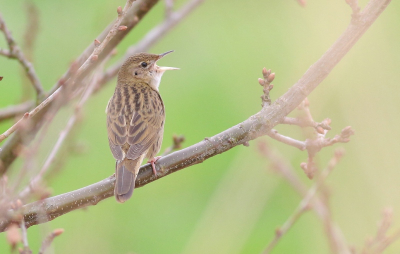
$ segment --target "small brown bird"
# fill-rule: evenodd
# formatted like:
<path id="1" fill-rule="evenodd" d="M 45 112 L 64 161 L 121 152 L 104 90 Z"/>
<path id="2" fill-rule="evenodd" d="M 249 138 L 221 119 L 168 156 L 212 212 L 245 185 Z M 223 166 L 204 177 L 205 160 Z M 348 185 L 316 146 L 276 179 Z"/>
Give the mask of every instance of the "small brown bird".
<path id="1" fill-rule="evenodd" d="M 135 181 L 142 162 L 145 157 L 151 159 L 149 162 L 152 164 L 154 174 L 157 175 L 154 164 L 160 157 L 155 157 L 160 150 L 163 136 L 165 117 L 165 110 L 163 102 L 158 89 L 162 75 L 167 70 L 173 70 L 178 68 L 168 67 L 160 67 L 156 65 L 156 62 L 167 54 L 174 51 L 169 51 L 159 55 L 155 54 L 141 53 L 136 54 L 128 58 L 121 67 L 118 74 L 117 85 L 114 94 L 109 101 L 106 109 L 109 146 L 116 161 L 116 180 L 114 194 L 117 201 L 122 203 L 130 198 L 135 186 Z"/>

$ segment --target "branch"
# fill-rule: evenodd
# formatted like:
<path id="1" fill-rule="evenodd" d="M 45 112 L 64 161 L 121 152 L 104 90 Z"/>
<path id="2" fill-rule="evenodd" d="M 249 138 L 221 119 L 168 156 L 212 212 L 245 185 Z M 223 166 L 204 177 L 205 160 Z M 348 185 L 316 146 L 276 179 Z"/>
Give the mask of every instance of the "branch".
<path id="1" fill-rule="evenodd" d="M 294 139 L 290 137 L 279 134 L 277 130 L 273 129 L 271 131 L 267 133 L 267 135 L 276 140 L 283 143 L 297 148 L 303 151 L 306 149 L 307 149 L 306 142 L 301 141 Z"/>
<path id="2" fill-rule="evenodd" d="M 270 106 L 262 108 L 262 110 L 245 121 L 203 141 L 159 159 L 156 165 L 157 177 L 153 175 L 150 163 L 142 166 L 136 181 L 136 186 L 140 187 L 184 168 L 200 163 L 209 158 L 229 150 L 234 147 L 266 134 L 288 114 L 296 108 L 323 80 L 382 12 L 390 2 L 390 0 L 371 0 L 361 13 L 359 22 L 351 22 L 347 29 L 328 51 L 314 64 L 310 67 L 300 80 L 295 84 L 282 96 Z M 27 227 L 51 220 L 71 211 L 87 206 L 96 204 L 100 201 L 113 195 L 115 177 L 112 176 L 104 180 L 81 189 L 25 205 L 21 210 L 24 216 Z M 6 219 L 0 219 L 0 231 L 4 230 L 13 220 Z M 10 210 L 10 216 L 16 213 Z"/>
<path id="3" fill-rule="evenodd" d="M 60 228 L 61 229 L 56 229 L 46 237 L 42 243 L 42 245 L 38 253 L 39 254 L 44 254 L 46 250 L 51 244 L 53 242 L 54 238 L 60 235 L 64 232 L 64 229 Z"/>
<path id="4" fill-rule="evenodd" d="M 27 59 L 19 47 L 16 43 L 9 30 L 0 12 L 0 30 L 2 30 L 6 38 L 8 45 L 9 49 L 8 52 L 7 52 L 3 50 L 2 55 L 4 55 L 10 58 L 14 58 L 18 60 L 26 72 L 27 75 L 33 86 L 36 91 L 38 98 L 40 99 L 44 92 L 43 88 L 41 84 L 33 66 Z M 4 53 L 8 53 L 9 54 L 4 54 Z"/>

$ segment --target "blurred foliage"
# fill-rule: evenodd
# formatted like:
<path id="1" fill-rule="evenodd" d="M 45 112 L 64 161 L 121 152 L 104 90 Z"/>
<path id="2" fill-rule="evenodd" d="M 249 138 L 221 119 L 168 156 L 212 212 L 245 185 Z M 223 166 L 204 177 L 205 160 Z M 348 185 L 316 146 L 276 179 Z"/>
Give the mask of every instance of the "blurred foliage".
<path id="1" fill-rule="evenodd" d="M 158 54 L 174 48 L 175 52 L 159 62 L 163 65 L 181 67 L 181 71 L 166 73 L 160 88 L 167 112 L 163 149 L 171 145 L 173 133 L 186 135 L 185 147 L 241 122 L 259 110 L 262 90 L 257 81 L 264 66 L 276 72 L 275 87 L 272 92 L 273 99 L 278 98 L 331 46 L 350 22 L 351 11 L 344 1 L 310 1 L 304 9 L 294 1 L 220 1 L 206 1 L 150 51 Z M 44 236 L 50 229 L 65 228 L 65 233 L 56 239 L 52 247 L 58 253 L 259 253 L 272 238 L 276 227 L 283 224 L 300 201 L 299 197 L 287 183 L 268 169 L 269 162 L 257 152 L 257 140 L 250 142 L 250 148 L 242 146 L 136 190 L 132 199 L 123 206 L 111 198 L 92 207 L 67 214 L 47 224 L 30 228 L 28 232 L 30 246 L 36 253 Z M 374 235 L 383 207 L 390 206 L 394 208 L 395 227 L 400 227 L 400 186 L 399 182 L 400 120 L 400 76 L 397 72 L 400 68 L 400 1 L 393 1 L 372 26 L 321 85 L 309 97 L 314 118 L 319 121 L 327 117 L 333 119 L 331 135 L 338 133 L 344 126 L 351 125 L 357 132 L 350 143 L 337 145 L 345 147 L 347 154 L 328 180 L 330 186 L 333 216 L 351 245 L 361 246 L 367 237 Z M 45 88 L 49 89 L 65 71 L 68 66 L 96 37 L 116 15 L 116 6 L 125 4 L 123 0 L 71 1 L 35 0 L 40 13 L 40 28 L 34 53 L 34 64 Z M 76 141 L 85 147 L 83 154 L 71 154 L 61 172 L 51 178 L 49 183 L 55 195 L 77 189 L 98 181 L 112 174 L 115 162 L 108 148 L 104 109 L 114 89 L 115 80 L 91 99 L 85 108 L 85 116 L 76 133 Z M 302 217 L 276 247 L 275 253 L 329 253 L 322 225 L 312 212 Z M 18 103 L 21 95 L 21 71 L 16 61 L 0 57 L 0 75 L 5 77 L 0 84 L 0 107 Z M 27 25 L 24 0 L 0 0 L 0 10 L 18 42 L 22 42 L 23 32 Z M 163 20 L 164 9 L 162 1 L 120 45 L 114 61 L 124 54 L 125 49 L 136 42 L 152 27 Z M 302 174 L 299 163 L 306 160 L 306 153 L 284 145 L 271 141 L 308 185 L 313 184 Z M 48 136 L 43 156 L 47 154 L 71 113 L 66 108 L 57 118 Z M 284 133 L 302 139 L 301 132 L 294 127 L 277 127 Z M 333 153 L 333 148 L 327 148 L 319 155 L 320 165 L 325 165 Z M 0 253 L 7 253 L 9 249 L 3 232 L 0 236 Z M 388 248 L 387 253 L 399 253 L 400 242 Z M 10 125 L 10 121 L 0 125 L 1 133 Z M 13 167 L 12 172 L 18 172 L 21 161 Z M 177 1 L 177 6 L 181 6 L 185 1 Z M 0 47 L 6 46 L 2 37 Z M 362 0 L 361 7 L 368 1 Z"/>

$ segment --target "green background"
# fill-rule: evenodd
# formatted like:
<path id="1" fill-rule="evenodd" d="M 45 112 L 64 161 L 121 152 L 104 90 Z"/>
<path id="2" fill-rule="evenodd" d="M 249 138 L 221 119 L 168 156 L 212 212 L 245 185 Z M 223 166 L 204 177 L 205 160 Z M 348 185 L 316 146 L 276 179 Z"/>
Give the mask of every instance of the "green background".
<path id="1" fill-rule="evenodd" d="M 268 160 L 261 155 L 257 148 L 260 140 L 267 140 L 276 152 L 295 168 L 296 172 L 309 187 L 314 183 L 305 177 L 299 165 L 307 159 L 307 154 L 264 137 L 250 142 L 250 147 L 239 146 L 229 151 L 136 190 L 131 200 L 122 205 L 110 198 L 92 207 L 72 212 L 44 225 L 30 227 L 28 231 L 29 243 L 35 254 L 44 236 L 54 228 L 65 228 L 64 234 L 56 239 L 52 247 L 55 253 L 259 253 L 273 237 L 276 228 L 290 216 L 300 201 L 299 196 L 288 183 L 270 169 Z M 163 78 L 160 88 L 167 112 L 163 149 L 171 145 L 172 134 L 184 134 L 186 138 L 185 147 L 214 135 L 244 120 L 260 110 L 262 89 L 257 81 L 264 66 L 276 73 L 272 95 L 274 100 L 286 92 L 321 55 L 330 47 L 346 28 L 350 20 L 351 10 L 344 1 L 310 1 L 304 9 L 295 1 L 234 1 L 222 0 L 205 2 L 149 51 L 159 53 L 174 49 L 174 53 L 160 61 L 160 65 L 179 67 L 180 71 L 168 72 Z M 356 132 L 350 143 L 334 145 L 346 148 L 346 155 L 328 179 L 333 217 L 342 230 L 349 244 L 359 249 L 368 237 L 375 235 L 382 209 L 389 206 L 394 209 L 394 228 L 400 228 L 400 169 L 399 165 L 400 139 L 400 1 L 393 1 L 372 26 L 309 98 L 314 119 L 320 121 L 327 117 L 332 118 L 332 131 L 327 135 L 332 137 L 350 124 Z M 40 12 L 40 28 L 34 53 L 35 68 L 45 88 L 50 89 L 71 63 L 116 16 L 116 6 L 124 5 L 124 1 L 82 1 L 76 0 L 64 1 L 36 0 L 36 4 Z M 115 79 L 102 90 L 91 98 L 85 106 L 83 119 L 75 135 L 81 153 L 70 153 L 62 170 L 48 180 L 54 195 L 74 190 L 104 179 L 113 173 L 115 163 L 108 147 L 104 109 L 115 87 Z M 274 253 L 329 253 L 329 247 L 322 224 L 312 211 L 302 217 L 277 246 Z M 21 71 L 17 62 L 0 56 L 0 75 L 5 77 L 0 84 L 0 107 L 19 103 L 21 91 Z M 27 21 L 24 1 L 0 0 L 0 10 L 18 42 L 22 40 Z M 163 20 L 164 5 L 161 1 L 118 47 L 117 59 L 152 27 Z M 66 109 L 55 119 L 36 164 L 40 167 L 70 115 L 70 110 Z M 278 131 L 303 140 L 302 132 L 295 127 L 278 126 Z M 334 149 L 330 147 L 320 153 L 318 159 L 322 168 L 332 156 Z M 9 249 L 4 232 L 0 237 L 0 253 L 7 253 Z M 400 242 L 389 247 L 387 253 L 400 253 Z M 22 162 L 18 161 L 11 170 L 11 179 L 20 169 Z M 0 124 L 0 132 L 5 131 L 12 122 L 8 121 Z M 0 47 L 7 48 L 1 37 Z M 28 175 L 32 175 L 38 169 L 32 168 Z M 185 2 L 179 0 L 176 6 L 180 6 Z M 368 2 L 360 1 L 362 8 Z"/>

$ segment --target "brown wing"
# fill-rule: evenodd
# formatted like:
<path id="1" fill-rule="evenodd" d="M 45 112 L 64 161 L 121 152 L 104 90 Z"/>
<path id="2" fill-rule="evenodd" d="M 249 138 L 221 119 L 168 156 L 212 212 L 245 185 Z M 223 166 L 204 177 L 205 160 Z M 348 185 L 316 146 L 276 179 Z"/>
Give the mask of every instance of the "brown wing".
<path id="1" fill-rule="evenodd" d="M 162 137 L 165 115 L 164 108 L 162 100 L 158 92 L 152 89 L 146 84 L 141 83 L 130 86 L 117 87 L 115 92 L 109 103 L 107 110 L 107 124 L 110 148 L 116 160 L 120 160 L 126 157 L 133 160 L 137 158 L 148 150 L 152 145 L 158 141 L 161 132 Z"/>
<path id="2" fill-rule="evenodd" d="M 106 109 L 107 117 L 107 126 L 109 145 L 113 155 L 116 160 L 123 160 L 125 156 L 125 152 L 122 150 L 122 146 L 126 143 L 127 136 L 126 132 L 126 123 L 123 110 L 124 106 L 124 101 L 122 98 L 121 90 L 117 88 L 113 96 L 109 101 L 108 105 Z"/>

